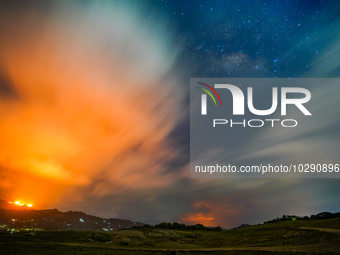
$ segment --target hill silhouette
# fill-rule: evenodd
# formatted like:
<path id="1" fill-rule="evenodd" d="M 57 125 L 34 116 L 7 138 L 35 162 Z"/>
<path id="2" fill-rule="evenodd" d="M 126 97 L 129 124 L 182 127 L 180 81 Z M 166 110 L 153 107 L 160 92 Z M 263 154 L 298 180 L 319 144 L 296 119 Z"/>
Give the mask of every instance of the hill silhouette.
<path id="1" fill-rule="evenodd" d="M 90 215 L 77 211 L 62 212 L 56 209 L 38 210 L 23 206 L 18 206 L 11 204 L 4 200 L 0 200 L 0 225 L 12 228 L 13 229 L 33 229 L 56 230 L 67 230 L 90 231 L 103 231 L 107 232 L 132 227 L 145 225 L 142 223 L 129 220 L 114 218 L 106 219 Z"/>

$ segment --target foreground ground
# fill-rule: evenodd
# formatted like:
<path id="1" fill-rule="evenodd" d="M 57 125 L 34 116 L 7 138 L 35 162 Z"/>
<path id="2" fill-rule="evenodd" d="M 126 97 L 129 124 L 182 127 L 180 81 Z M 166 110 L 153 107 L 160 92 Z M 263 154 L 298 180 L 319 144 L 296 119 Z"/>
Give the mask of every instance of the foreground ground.
<path id="1" fill-rule="evenodd" d="M 179 254 L 201 254 L 277 254 L 340 254 L 340 218 L 325 220 L 292 221 L 269 223 L 262 225 L 250 226 L 239 229 L 220 231 L 184 231 L 156 229 L 125 230 L 108 233 L 73 231 L 62 231 L 18 232 L 10 233 L 4 231 L 0 233 L 0 254 L 64 254 L 120 254 L 124 255 Z"/>

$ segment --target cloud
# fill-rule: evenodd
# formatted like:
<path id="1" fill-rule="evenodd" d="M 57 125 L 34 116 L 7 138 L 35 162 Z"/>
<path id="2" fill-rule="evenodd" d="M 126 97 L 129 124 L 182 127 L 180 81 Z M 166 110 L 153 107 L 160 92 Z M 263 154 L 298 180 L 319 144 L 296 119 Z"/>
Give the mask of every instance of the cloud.
<path id="1" fill-rule="evenodd" d="M 279 130 L 272 128 L 266 128 L 256 134 L 246 148 L 235 152 L 235 159 L 240 160 L 255 160 L 267 158 L 275 159 L 276 162 L 293 163 L 305 163 L 334 164 L 339 163 L 338 158 L 338 152 L 340 148 L 339 140 L 340 136 L 339 132 L 340 122 L 338 118 L 340 112 L 338 96 L 340 93 L 340 88 L 338 83 L 338 79 L 328 78 L 324 79 L 312 79 L 303 81 L 307 84 L 306 88 L 310 90 L 312 97 L 307 109 L 312 113 L 312 117 L 301 117 L 300 113 L 289 114 L 290 118 L 298 120 L 301 124 L 295 128 L 294 132 L 288 129 Z M 340 38 L 336 37 L 326 51 L 335 55 L 332 58 L 328 53 L 316 59 L 312 64 L 314 68 L 310 70 L 309 76 L 313 76 L 318 75 L 322 77 L 334 76 L 339 68 L 339 63 L 333 60 L 338 58 L 335 53 L 338 49 Z M 280 118 L 280 116 L 275 117 Z"/>
<path id="2" fill-rule="evenodd" d="M 234 205 L 225 204 L 224 200 L 221 204 L 217 205 L 215 201 L 199 201 L 192 205 L 194 212 L 190 213 L 183 217 L 182 221 L 191 224 L 202 224 L 206 226 L 216 226 L 221 221 L 221 217 L 226 217 L 228 218 L 236 216 L 238 212 Z"/>
<path id="3" fill-rule="evenodd" d="M 78 4 L 56 1 L 39 7 L 32 5 L 14 9 L 10 6 L 2 5 L 0 22 L 1 29 L 0 58 L 1 83 L 0 88 L 0 139 L 1 143 L 0 158 L 1 177 L 5 180 L 0 183 L 1 193 L 9 199 L 29 200 L 41 206 L 47 206 L 55 203 L 63 194 L 66 204 L 76 194 L 81 201 L 87 194 L 75 193 L 76 188 L 91 187 L 90 196 L 98 197 L 118 193 L 123 189 L 141 190 L 170 184 L 177 178 L 171 174 L 163 175 L 164 165 L 178 156 L 167 137 L 181 118 L 180 110 L 181 94 L 177 78 L 170 72 L 176 55 L 176 49 L 172 47 L 170 39 L 159 29 L 164 25 L 152 26 L 141 16 L 142 8 L 134 9 L 128 6 L 108 3 Z"/>

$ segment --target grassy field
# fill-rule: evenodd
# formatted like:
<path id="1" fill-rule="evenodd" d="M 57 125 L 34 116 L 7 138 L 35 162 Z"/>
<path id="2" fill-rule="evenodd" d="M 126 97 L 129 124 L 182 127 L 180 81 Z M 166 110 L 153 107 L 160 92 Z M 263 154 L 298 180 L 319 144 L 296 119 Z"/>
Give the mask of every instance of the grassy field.
<path id="1" fill-rule="evenodd" d="M 335 219 L 321 220 L 277 222 L 231 230 L 221 231 L 184 231 L 156 229 L 124 230 L 108 233 L 72 231 L 60 231 L 20 232 L 10 233 L 4 231 L 0 233 L 0 254 L 73 254 L 127 254 L 131 255 L 166 254 L 211 254 L 330 254 L 340 254 L 340 218 Z"/>

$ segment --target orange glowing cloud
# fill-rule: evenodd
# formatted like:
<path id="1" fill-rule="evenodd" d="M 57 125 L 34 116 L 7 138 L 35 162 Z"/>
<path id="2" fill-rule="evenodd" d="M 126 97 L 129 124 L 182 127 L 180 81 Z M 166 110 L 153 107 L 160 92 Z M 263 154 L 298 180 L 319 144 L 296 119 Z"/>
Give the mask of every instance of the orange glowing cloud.
<path id="1" fill-rule="evenodd" d="M 218 226 L 222 221 L 224 225 L 227 225 L 226 220 L 227 218 L 232 219 L 238 215 L 239 210 L 235 208 L 235 205 L 227 204 L 220 201 L 213 200 L 211 201 L 201 201 L 197 202 L 192 205 L 193 209 L 193 212 L 188 213 L 182 217 L 182 221 L 188 224 L 202 224 L 206 226 Z"/>
<path id="2" fill-rule="evenodd" d="M 120 188 L 131 189 L 141 189 L 171 184 L 177 177 L 170 175 L 163 175 L 163 164 L 177 155 L 165 141 L 178 119 L 180 93 L 175 93 L 174 86 L 176 79 L 168 74 L 172 63 L 164 42 L 151 27 L 141 26 L 139 18 L 128 16 L 125 10 L 110 6 L 104 6 L 69 8 L 64 3 L 47 16 L 37 9 L 26 10 L 20 14 L 8 11 L 0 18 L 1 30 L 0 59 L 1 82 L 10 84 L 14 96 L 0 95 L 0 191 L 10 199 L 20 197 L 31 200 L 38 205 L 52 205 L 61 195 L 70 194 L 78 187 L 92 187 L 91 196 L 102 196 L 118 192 Z"/>
<path id="3" fill-rule="evenodd" d="M 202 224 L 206 226 L 214 226 L 215 224 L 215 218 L 211 216 L 208 215 L 210 214 L 198 213 L 194 213 L 188 215 L 182 219 L 183 221 L 188 223 L 191 224 Z"/>

